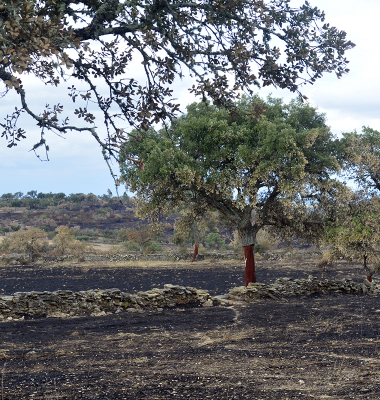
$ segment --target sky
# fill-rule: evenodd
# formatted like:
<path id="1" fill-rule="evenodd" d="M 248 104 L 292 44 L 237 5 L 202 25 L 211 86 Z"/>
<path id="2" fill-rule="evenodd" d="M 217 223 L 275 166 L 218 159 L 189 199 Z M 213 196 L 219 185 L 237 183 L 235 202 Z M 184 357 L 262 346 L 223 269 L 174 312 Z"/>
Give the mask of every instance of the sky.
<path id="1" fill-rule="evenodd" d="M 362 126 L 368 126 L 380 131 L 380 81 L 378 77 L 380 30 L 378 19 L 380 12 L 380 2 L 376 0 L 309 0 L 310 4 L 325 11 L 326 21 L 339 29 L 347 32 L 347 39 L 355 43 L 356 47 L 346 53 L 346 57 L 350 62 L 348 66 L 350 72 L 339 80 L 335 74 L 326 74 L 313 85 L 303 87 L 302 92 L 308 97 L 311 104 L 326 114 L 327 122 L 333 133 L 339 136 L 342 132 L 361 131 Z M 27 192 L 33 190 L 40 192 L 88 193 L 103 194 L 109 189 L 115 194 L 114 184 L 107 166 L 102 157 L 99 146 L 88 133 L 68 132 L 63 138 L 50 134 L 47 138 L 50 146 L 49 161 L 40 161 L 30 149 L 39 139 L 39 132 L 33 126 L 27 129 L 28 139 L 21 141 L 17 147 L 7 148 L 7 141 L 0 137 L 0 195 L 4 193 Z M 73 107 L 67 98 L 66 91 L 59 92 L 32 79 L 24 81 L 27 90 L 33 101 L 33 107 L 42 109 L 45 104 L 55 104 L 60 102 L 68 109 Z M 175 82 L 175 95 L 183 111 L 187 105 L 196 100 L 187 90 L 192 84 L 190 78 Z M 0 98 L 0 121 L 20 104 L 16 94 L 9 93 L 5 98 Z M 287 90 L 276 90 L 270 87 L 257 91 L 262 98 L 270 94 L 288 101 L 295 96 Z M 131 74 L 139 74 L 141 67 L 137 59 L 131 70 Z M 292 0 L 290 5 L 299 6 L 304 1 Z M 124 192 L 124 188 L 119 188 L 120 195 Z M 118 170 L 115 164 L 113 169 Z"/>

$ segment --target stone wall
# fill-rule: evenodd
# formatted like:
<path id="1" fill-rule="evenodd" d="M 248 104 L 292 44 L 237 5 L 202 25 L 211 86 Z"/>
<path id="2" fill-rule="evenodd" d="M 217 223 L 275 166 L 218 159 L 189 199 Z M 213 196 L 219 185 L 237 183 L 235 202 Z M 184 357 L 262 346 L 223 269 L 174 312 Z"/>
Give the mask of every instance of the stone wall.
<path id="1" fill-rule="evenodd" d="M 177 286 L 168 284 L 162 289 L 155 288 L 149 291 L 132 294 L 122 292 L 118 289 L 94 290 L 75 292 L 64 290 L 49 292 L 18 292 L 11 295 L 0 295 L 0 319 L 8 319 L 21 318 L 25 315 L 34 315 L 57 316 L 77 314 L 83 312 L 90 312 L 94 315 L 103 315 L 107 312 L 136 311 L 143 307 L 153 307 L 160 308 L 188 304 L 196 304 L 204 306 L 209 306 L 261 299 L 277 299 L 287 296 L 308 295 L 314 293 L 363 293 L 377 296 L 380 292 L 380 284 L 366 281 L 358 284 L 351 279 L 345 279 L 338 281 L 320 280 L 310 275 L 307 279 L 298 279 L 282 278 L 278 279 L 272 284 L 252 283 L 245 287 L 232 288 L 228 294 L 219 296 L 211 297 L 209 293 L 192 287 Z"/>
<path id="2" fill-rule="evenodd" d="M 177 253 L 159 254 L 152 254 L 144 255 L 136 253 L 138 254 L 93 254 L 85 255 L 82 260 L 85 262 L 99 262 L 103 261 L 108 262 L 143 261 L 170 261 L 191 260 L 194 256 L 191 254 L 181 254 Z M 28 259 L 27 255 L 23 254 L 7 254 L 5 255 L 0 255 L 0 263 L 19 265 L 26 262 Z M 65 261 L 78 261 L 78 257 L 70 255 L 66 255 L 62 256 L 45 256 L 39 257 L 35 260 L 49 263 L 55 263 Z M 233 253 L 211 253 L 206 255 L 198 255 L 198 260 L 209 259 L 234 259 L 240 257 Z"/>
<path id="3" fill-rule="evenodd" d="M 276 299 L 284 296 L 307 295 L 314 293 L 344 292 L 347 293 L 366 293 L 376 295 L 380 294 L 380 284 L 372 282 L 366 280 L 362 283 L 358 283 L 349 278 L 336 281 L 326 280 L 322 281 L 310 275 L 307 279 L 278 278 L 273 284 L 268 285 L 261 283 L 250 283 L 247 287 L 243 286 L 231 289 L 226 298 L 245 300 L 264 298 L 269 298 Z"/>
<path id="4" fill-rule="evenodd" d="M 118 289 L 97 290 L 93 290 L 74 292 L 67 290 L 60 290 L 52 292 L 47 291 L 43 292 L 17 292 L 10 296 L 0 295 L 0 315 L 3 319 L 8 316 L 39 315 L 71 314 L 86 311 L 98 313 L 105 310 L 120 311 L 123 309 L 131 309 L 132 311 L 145 306 L 158 307 L 173 307 L 179 304 L 197 303 L 206 305 L 213 305 L 210 295 L 205 291 L 189 287 L 177 286 L 168 284 L 162 289 L 155 288 L 149 291 L 132 294 L 122 292 Z"/>

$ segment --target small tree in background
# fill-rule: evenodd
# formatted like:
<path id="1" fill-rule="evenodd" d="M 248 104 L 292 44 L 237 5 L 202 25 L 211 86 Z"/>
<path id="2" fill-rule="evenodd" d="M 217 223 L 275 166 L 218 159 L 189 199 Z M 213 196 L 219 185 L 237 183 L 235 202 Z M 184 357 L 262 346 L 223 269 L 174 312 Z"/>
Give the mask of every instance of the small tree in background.
<path id="1" fill-rule="evenodd" d="M 215 211 L 210 211 L 206 213 L 200 209 L 198 215 L 194 209 L 189 209 L 186 205 L 182 205 L 180 208 L 181 217 L 175 222 L 173 243 L 183 246 L 186 242 L 190 242 L 194 247 L 194 253 L 192 262 L 197 260 L 199 248 L 199 244 L 204 241 L 207 233 L 213 230 L 217 230 L 219 225 L 221 224 L 218 213 Z"/>
<path id="2" fill-rule="evenodd" d="M 355 131 L 351 133 L 344 133 L 341 141 L 341 156 L 344 161 L 345 171 L 348 176 L 356 181 L 360 187 L 372 193 L 380 193 L 380 132 L 365 126 L 362 128 L 363 132 L 359 134 Z"/>
<path id="3" fill-rule="evenodd" d="M 369 281 L 372 281 L 372 275 L 380 269 L 380 199 L 376 197 L 368 198 L 364 193 L 355 193 L 350 200 L 341 209 L 337 215 L 335 223 L 329 225 L 326 230 L 325 242 L 329 247 L 324 253 L 323 259 L 327 262 L 331 262 L 343 258 L 349 261 L 358 261 L 362 263 L 365 272 Z"/>
<path id="4" fill-rule="evenodd" d="M 372 276 L 380 267 L 380 201 L 379 197 L 380 191 L 380 132 L 369 127 L 363 126 L 361 135 L 356 132 L 344 133 L 339 145 L 339 156 L 343 162 L 344 172 L 348 177 L 355 180 L 361 189 L 348 196 L 339 198 L 340 208 L 335 222 L 330 224 L 327 230 L 325 241 L 330 247 L 324 254 L 324 259 L 328 262 L 341 258 L 351 261 L 359 261 L 363 264 L 368 280 L 372 281 Z"/>
<path id="5" fill-rule="evenodd" d="M 127 229 L 125 232 L 125 237 L 129 240 L 135 243 L 139 246 L 140 253 L 143 253 L 144 247 L 148 247 L 148 246 L 160 233 L 160 229 L 155 225 L 150 224 L 146 226 L 142 226 L 137 229 Z"/>
<path id="6" fill-rule="evenodd" d="M 225 240 L 222 239 L 217 232 L 210 232 L 205 238 L 205 244 L 206 248 L 218 249 L 222 249 L 226 248 Z"/>
<path id="7" fill-rule="evenodd" d="M 68 226 L 60 226 L 55 229 L 57 233 L 53 239 L 54 251 L 55 254 L 60 255 L 68 254 L 80 257 L 89 247 L 87 243 L 75 239 L 75 233 L 72 229 L 71 231 Z"/>
<path id="8" fill-rule="evenodd" d="M 46 233 L 38 228 L 32 228 L 25 231 L 19 231 L 12 233 L 9 238 L 9 245 L 8 249 L 11 250 L 27 254 L 30 261 L 34 261 L 37 256 L 45 249 L 47 248 L 48 244 L 46 237 Z"/>

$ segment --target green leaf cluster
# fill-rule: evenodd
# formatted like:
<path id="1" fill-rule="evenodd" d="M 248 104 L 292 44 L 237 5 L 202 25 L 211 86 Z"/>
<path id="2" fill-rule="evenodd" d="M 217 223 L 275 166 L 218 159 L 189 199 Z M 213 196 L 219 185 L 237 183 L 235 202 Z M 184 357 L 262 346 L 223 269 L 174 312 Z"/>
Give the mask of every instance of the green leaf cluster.
<path id="1" fill-rule="evenodd" d="M 184 203 L 189 205 L 195 219 L 209 211 L 217 210 L 231 227 L 237 228 L 240 233 L 250 231 L 246 240 L 252 242 L 259 229 L 266 225 L 281 228 L 297 225 L 298 234 L 306 230 L 303 221 L 308 213 L 306 202 L 328 194 L 338 183 L 330 176 L 339 170 L 339 164 L 335 156 L 335 139 L 325 122 L 325 116 L 309 105 L 296 99 L 285 105 L 282 100 L 269 97 L 266 101 L 255 95 L 237 102 L 233 111 L 218 107 L 207 102 L 194 103 L 187 107 L 187 113 L 172 122 L 171 126 L 158 130 L 151 129 L 140 132 L 132 132 L 132 138 L 121 147 L 119 160 L 122 176 L 128 190 L 137 193 L 140 215 L 169 212 Z M 298 214 L 298 221 L 290 205 L 295 202 L 302 203 L 304 212 Z M 255 223 L 251 224 L 252 212 L 256 212 Z M 130 160 L 140 160 L 139 164 Z M 312 234 L 310 225 L 307 230 Z"/>

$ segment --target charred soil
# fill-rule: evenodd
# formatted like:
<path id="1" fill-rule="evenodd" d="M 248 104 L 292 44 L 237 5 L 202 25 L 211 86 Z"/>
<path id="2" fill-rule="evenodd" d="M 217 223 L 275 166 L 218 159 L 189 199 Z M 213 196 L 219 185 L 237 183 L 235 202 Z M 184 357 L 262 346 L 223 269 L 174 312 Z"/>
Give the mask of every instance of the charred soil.
<path id="1" fill-rule="evenodd" d="M 171 399 L 378 399 L 380 390 L 379 348 L 380 342 L 380 298 L 363 295 L 337 294 L 301 296 L 209 307 L 193 306 L 158 309 L 145 308 L 93 316 L 87 314 L 58 317 L 3 321 L 0 325 L 1 345 L 0 349 L 1 399 Z M 226 293 L 231 286 L 243 285 L 243 264 L 237 261 L 203 262 L 196 263 L 117 265 L 77 265 L 2 267 L 0 274 L 3 289 L 8 293 L 19 290 L 52 290 L 59 288 L 81 290 L 105 285 L 133 291 L 162 287 L 164 283 L 183 284 L 208 290 L 213 294 Z M 361 270 L 343 263 L 330 272 L 316 270 L 314 257 L 300 257 L 279 261 L 261 260 L 258 269 L 259 281 L 269 283 L 279 276 L 302 278 L 311 273 L 329 274 L 329 278 L 351 277 L 362 280 Z"/>

